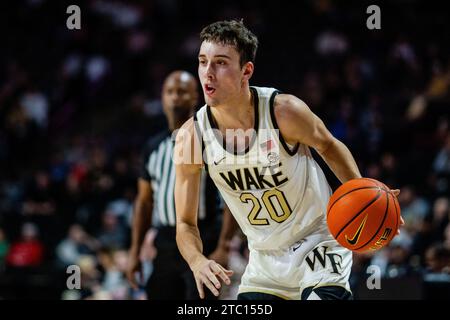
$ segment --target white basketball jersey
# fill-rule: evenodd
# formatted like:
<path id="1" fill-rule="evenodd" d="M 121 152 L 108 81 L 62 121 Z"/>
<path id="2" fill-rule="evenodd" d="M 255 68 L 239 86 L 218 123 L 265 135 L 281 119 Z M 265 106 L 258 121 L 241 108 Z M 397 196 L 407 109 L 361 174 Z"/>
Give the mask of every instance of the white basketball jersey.
<path id="1" fill-rule="evenodd" d="M 236 220 L 247 237 L 250 249 L 261 250 L 274 250 L 285 249 L 325 224 L 326 207 L 331 193 L 330 188 L 323 172 L 312 156 L 308 147 L 301 144 L 294 146 L 288 145 L 279 134 L 273 110 L 273 102 L 278 90 L 271 88 L 251 87 L 254 99 L 255 111 L 255 129 L 257 134 L 245 151 L 238 154 L 233 150 L 226 150 L 223 140 L 216 127 L 209 106 L 205 105 L 195 115 L 197 129 L 202 136 L 204 149 L 203 154 L 206 168 Z"/>

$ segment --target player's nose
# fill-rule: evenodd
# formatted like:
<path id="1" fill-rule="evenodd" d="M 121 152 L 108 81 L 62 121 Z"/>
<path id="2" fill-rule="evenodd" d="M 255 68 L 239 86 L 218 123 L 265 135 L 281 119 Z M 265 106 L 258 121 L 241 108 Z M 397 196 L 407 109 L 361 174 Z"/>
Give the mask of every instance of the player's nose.
<path id="1" fill-rule="evenodd" d="M 214 74 L 214 69 L 211 64 L 208 64 L 207 68 L 206 66 L 206 76 L 208 80 L 210 80 L 214 79 L 215 73 Z"/>

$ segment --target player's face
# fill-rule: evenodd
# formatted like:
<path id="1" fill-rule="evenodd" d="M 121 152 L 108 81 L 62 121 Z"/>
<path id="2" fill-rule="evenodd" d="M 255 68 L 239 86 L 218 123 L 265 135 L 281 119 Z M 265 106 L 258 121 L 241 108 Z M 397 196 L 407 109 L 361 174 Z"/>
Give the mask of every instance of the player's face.
<path id="1" fill-rule="evenodd" d="M 212 107 L 225 103 L 242 90 L 243 70 L 240 65 L 240 57 L 238 51 L 232 46 L 204 41 L 200 47 L 198 73 L 204 95 L 205 102 Z"/>
<path id="2" fill-rule="evenodd" d="M 164 84 L 162 94 L 162 101 L 164 113 L 165 113 L 171 130 L 177 129 L 179 127 L 192 115 L 195 110 L 195 106 L 197 102 L 197 93 L 195 84 L 193 83 L 193 79 L 188 77 L 182 78 L 186 75 L 184 74 L 169 77 Z"/>

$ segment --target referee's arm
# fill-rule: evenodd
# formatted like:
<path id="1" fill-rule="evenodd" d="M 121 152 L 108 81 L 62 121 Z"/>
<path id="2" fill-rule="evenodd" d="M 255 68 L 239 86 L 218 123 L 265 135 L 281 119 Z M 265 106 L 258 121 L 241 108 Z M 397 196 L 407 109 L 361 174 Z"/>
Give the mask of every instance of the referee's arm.
<path id="1" fill-rule="evenodd" d="M 152 222 L 153 200 L 153 191 L 150 182 L 142 178 L 138 178 L 138 193 L 134 202 L 134 210 L 132 224 L 132 233 L 131 246 L 129 254 L 129 262 L 127 270 L 127 278 L 130 284 L 135 289 L 139 288 L 134 274 L 138 273 L 142 282 L 142 276 L 140 256 L 140 251 L 146 234 L 150 227 Z"/>

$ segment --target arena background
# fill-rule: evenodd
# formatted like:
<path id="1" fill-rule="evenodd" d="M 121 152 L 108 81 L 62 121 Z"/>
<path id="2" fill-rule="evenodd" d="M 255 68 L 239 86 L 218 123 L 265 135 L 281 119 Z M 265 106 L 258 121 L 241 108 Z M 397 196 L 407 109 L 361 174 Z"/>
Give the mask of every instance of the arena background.
<path id="1" fill-rule="evenodd" d="M 130 222 L 142 147 L 147 139 L 166 127 L 159 100 L 162 79 L 173 70 L 182 68 L 196 74 L 199 30 L 207 24 L 220 19 L 240 18 L 260 39 L 252 85 L 272 86 L 301 98 L 321 117 L 334 135 L 350 147 L 364 176 L 378 179 L 402 191 L 399 199 L 406 225 L 390 246 L 374 254 L 355 255 L 351 283 L 356 299 L 429 299 L 450 297 L 450 232 L 449 217 L 450 141 L 448 112 L 450 105 L 450 24 L 445 4 L 411 0 L 380 2 L 322 0 L 295 2 L 263 1 L 110 1 L 100 0 L 67 2 L 61 1 L 30 0 L 1 3 L 0 13 L 0 299 L 145 299 L 143 291 L 132 291 L 124 278 L 130 235 Z M 230 263 L 239 276 L 246 264 L 245 240 L 237 236 Z M 68 30 L 66 8 L 73 3 L 81 8 L 81 30 Z M 368 30 L 366 9 L 372 3 L 381 8 L 381 30 Z M 82 288 L 70 290 L 66 286 L 69 264 L 81 267 Z M 377 266 L 381 273 L 381 289 L 368 290 L 369 266 Z M 150 240 L 142 257 L 149 273 L 153 254 Z M 235 299 L 236 279 L 233 286 L 222 293 L 222 299 Z M 326 169 L 333 189 L 338 185 L 336 178 Z"/>

